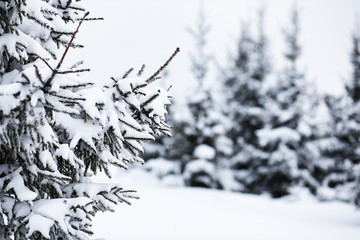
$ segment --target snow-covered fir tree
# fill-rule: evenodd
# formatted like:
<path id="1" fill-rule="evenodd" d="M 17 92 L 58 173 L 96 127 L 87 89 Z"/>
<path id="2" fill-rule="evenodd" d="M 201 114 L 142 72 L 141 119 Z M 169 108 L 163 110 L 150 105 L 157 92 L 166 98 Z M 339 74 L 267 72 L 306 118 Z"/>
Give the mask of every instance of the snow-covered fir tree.
<path id="1" fill-rule="evenodd" d="M 239 183 L 238 191 L 253 192 L 253 167 L 257 165 L 259 161 L 262 162 L 268 156 L 258 149 L 258 141 L 256 131 L 262 128 L 266 121 L 266 112 L 264 106 L 265 102 L 264 87 L 264 83 L 270 71 L 270 67 L 267 50 L 268 41 L 264 29 L 264 6 L 259 8 L 257 16 L 258 19 L 256 35 L 254 36 L 251 31 L 251 26 L 247 23 L 243 23 L 241 31 L 241 35 L 238 41 L 236 54 L 232 61 L 229 73 L 224 82 L 224 95 L 226 99 L 225 110 L 225 114 L 231 124 L 227 134 L 233 143 L 234 152 L 229 162 L 229 166 L 234 170 L 235 178 Z"/>
<path id="2" fill-rule="evenodd" d="M 194 29 L 192 27 L 189 31 L 195 42 L 195 49 L 192 53 L 191 58 L 191 68 L 195 82 L 193 89 L 189 91 L 187 99 L 187 104 L 190 114 L 190 118 L 174 124 L 175 130 L 181 130 L 173 134 L 177 136 L 175 146 L 180 147 L 183 151 L 180 155 L 185 164 L 184 169 L 184 179 L 186 185 L 208 187 L 220 187 L 216 180 L 215 172 L 218 157 L 221 153 L 221 148 L 216 147 L 223 134 L 223 129 L 220 123 L 220 116 L 216 108 L 213 85 L 209 80 L 209 72 L 211 57 L 207 48 L 207 38 L 210 28 L 206 20 L 203 6 L 201 7 L 198 16 L 199 18 Z"/>
<path id="3" fill-rule="evenodd" d="M 331 118 L 330 123 L 331 128 L 329 133 L 323 139 L 319 139 L 320 155 L 323 159 L 323 163 L 317 165 L 317 176 L 322 183 L 318 193 L 319 198 L 325 200 L 332 200 L 336 199 L 350 202 L 354 202 L 358 205 L 360 205 L 359 183 L 360 179 L 360 30 L 356 29 L 352 36 L 352 49 L 350 57 L 352 69 L 352 74 L 345 86 L 347 95 L 338 97 L 330 96 L 326 96 L 325 100 L 329 109 Z"/>
<path id="4" fill-rule="evenodd" d="M 89 70 L 81 68 L 81 61 L 69 67 L 65 65 L 64 60 L 69 50 L 79 45 L 73 41 L 81 24 L 88 15 L 78 1 L 66 0 L 9 0 L 0 2 L 0 175 L 0 239 L 90 239 L 92 218 L 98 211 L 113 211 L 115 204 L 123 202 L 129 203 L 129 199 L 134 198 L 133 191 L 124 190 L 119 184 L 102 184 L 92 183 L 88 176 L 101 170 L 110 175 L 109 165 L 126 168 L 128 163 L 143 162 L 138 156 L 143 150 L 141 143 L 153 139 L 156 134 L 164 133 L 170 136 L 169 127 L 165 122 L 166 105 L 170 104 L 167 91 L 151 84 L 171 59 L 150 77 L 143 77 L 144 66 L 135 75 L 128 71 L 125 75 L 98 82 L 92 82 L 81 78 L 80 73 Z"/>
<path id="5" fill-rule="evenodd" d="M 304 177 L 308 182 L 309 175 L 303 162 L 303 151 L 306 140 L 312 136 L 312 122 L 307 119 L 307 116 L 311 116 L 308 110 L 314 107 L 313 103 L 307 92 L 306 84 L 304 75 L 299 69 L 299 59 L 301 55 L 301 49 L 299 41 L 299 35 L 300 31 L 299 22 L 299 11 L 295 4 L 290 15 L 290 24 L 288 28 L 284 29 L 284 34 L 286 46 L 284 56 L 286 66 L 284 70 L 279 76 L 278 81 L 267 92 L 266 106 L 269 116 L 269 120 L 263 128 L 257 132 L 261 149 L 268 154 L 266 161 L 260 162 L 253 174 L 255 179 L 253 184 L 256 192 L 268 192 L 274 197 L 280 197 L 290 193 L 292 187 L 301 183 Z"/>

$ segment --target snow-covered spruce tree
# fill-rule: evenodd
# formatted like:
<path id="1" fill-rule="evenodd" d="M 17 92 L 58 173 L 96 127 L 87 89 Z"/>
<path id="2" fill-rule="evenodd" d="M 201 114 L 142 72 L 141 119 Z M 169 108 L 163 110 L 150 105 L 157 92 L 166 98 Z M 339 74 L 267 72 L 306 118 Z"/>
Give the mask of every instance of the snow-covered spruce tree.
<path id="1" fill-rule="evenodd" d="M 251 33 L 251 28 L 249 24 L 243 24 L 238 42 L 236 55 L 232 61 L 230 70 L 228 75 L 224 81 L 224 95 L 226 98 L 225 114 L 231 123 L 228 133 L 229 138 L 233 141 L 234 153 L 230 161 L 230 166 L 234 171 L 236 180 L 240 183 L 238 191 L 253 192 L 253 167 L 259 165 L 267 156 L 258 147 L 258 141 L 256 131 L 262 128 L 266 121 L 265 100 L 264 89 L 263 85 L 269 73 L 270 69 L 267 50 L 268 41 L 264 29 L 264 7 L 260 7 L 258 12 L 257 35 L 254 37 Z"/>
<path id="2" fill-rule="evenodd" d="M 256 166 L 256 170 L 252 173 L 255 179 L 253 183 L 254 191 L 259 192 L 268 192 L 274 197 L 280 197 L 289 194 L 292 187 L 300 183 L 303 176 L 308 177 L 309 173 L 302 173 L 307 171 L 305 166 L 301 166 L 303 162 L 302 153 L 306 140 L 312 136 L 312 122 L 307 120 L 307 116 L 311 116 L 308 108 L 314 107 L 311 102 L 311 98 L 308 96 L 304 74 L 299 70 L 298 63 L 301 53 L 301 48 L 299 44 L 299 15 L 298 8 L 294 5 L 290 15 L 290 26 L 284 32 L 286 46 L 286 50 L 284 54 L 286 67 L 276 83 L 276 85 L 268 90 L 268 97 L 266 100 L 266 106 L 269 116 L 269 120 L 263 128 L 257 131 L 261 148 L 268 154 L 268 158 L 260 165 Z"/>
<path id="3" fill-rule="evenodd" d="M 351 55 L 352 75 L 346 85 L 347 95 L 338 97 L 328 96 L 325 99 L 330 112 L 331 120 L 330 125 L 332 128 L 330 133 L 322 139 L 319 140 L 319 144 L 323 163 L 316 164 L 317 173 L 316 177 L 322 182 L 322 186 L 318 192 L 319 198 L 325 200 L 332 200 L 336 199 L 350 202 L 355 201 L 356 205 L 360 205 L 359 183 L 360 179 L 360 34 L 359 29 L 352 34 L 352 47 Z"/>
<path id="4" fill-rule="evenodd" d="M 191 57 L 191 68 L 195 82 L 195 87 L 188 92 L 187 105 L 191 116 L 188 120 L 180 122 L 182 129 L 181 133 L 174 132 L 174 134 L 183 135 L 175 140 L 183 142 L 187 148 L 180 146 L 184 150 L 182 158 L 186 165 L 184 167 L 184 177 L 186 185 L 206 187 L 219 187 L 216 180 L 215 172 L 217 155 L 221 153 L 217 147 L 218 138 L 223 134 L 221 129 L 219 115 L 216 109 L 215 102 L 213 95 L 213 86 L 209 81 L 209 70 L 211 58 L 207 48 L 207 38 L 210 28 L 206 21 L 203 7 L 200 7 L 199 16 L 195 29 L 188 29 L 195 42 L 195 49 Z M 175 127 L 178 124 L 174 123 Z"/>
<path id="5" fill-rule="evenodd" d="M 82 22 L 88 15 L 77 1 L 10 0 L 0 2 L 0 51 L 1 55 L 0 86 L 0 239 L 90 239 L 92 218 L 98 211 L 114 211 L 113 206 L 119 202 L 129 203 L 128 199 L 134 197 L 133 192 L 125 190 L 118 184 L 93 184 L 87 176 L 101 170 L 109 174 L 109 164 L 125 168 L 128 163 L 142 160 L 137 156 L 142 150 L 141 141 L 153 140 L 155 134 L 162 133 L 169 134 L 169 126 L 164 123 L 165 106 L 169 104 L 167 91 L 150 85 L 168 62 L 149 78 L 142 77 L 143 67 L 134 78 L 129 76 L 130 71 L 122 77 L 115 77 L 105 83 L 93 83 L 82 79 L 79 74 L 89 70 L 79 68 L 80 63 L 66 68 L 64 60 L 70 48 L 76 46 L 74 39 Z M 63 55 L 58 55 L 59 49 L 63 51 Z"/>

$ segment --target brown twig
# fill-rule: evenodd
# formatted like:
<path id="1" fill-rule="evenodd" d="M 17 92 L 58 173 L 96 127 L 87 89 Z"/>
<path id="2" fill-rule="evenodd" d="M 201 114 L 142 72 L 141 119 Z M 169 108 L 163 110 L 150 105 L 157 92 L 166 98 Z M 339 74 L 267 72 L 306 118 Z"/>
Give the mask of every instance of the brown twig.
<path id="1" fill-rule="evenodd" d="M 58 71 L 61 67 L 66 56 L 74 40 L 76 35 L 78 32 L 81 25 L 84 20 L 89 14 L 87 11 L 79 23 L 78 27 L 72 35 L 72 37 L 61 58 L 57 66 L 53 71 L 51 76 L 47 81 L 44 86 L 44 88 L 46 88 L 50 87 L 50 85 L 53 79 L 58 72 Z"/>
<path id="2" fill-rule="evenodd" d="M 160 67 L 153 75 L 146 80 L 146 84 L 147 82 L 148 84 L 156 80 L 158 75 L 163 71 L 172 60 L 177 54 L 180 50 L 180 48 L 176 48 L 176 49 L 172 55 L 170 57 L 165 63 L 165 64 Z"/>
<path id="3" fill-rule="evenodd" d="M 66 55 L 67 55 L 67 53 L 71 46 L 73 41 L 74 40 L 76 35 L 78 32 L 81 25 L 84 20 L 89 14 L 89 12 L 86 12 L 82 19 L 79 23 L 78 27 L 77 28 L 73 34 L 71 39 L 67 47 L 64 52 L 62 57 L 57 66 L 56 69 L 60 69 L 61 66 L 64 60 Z"/>

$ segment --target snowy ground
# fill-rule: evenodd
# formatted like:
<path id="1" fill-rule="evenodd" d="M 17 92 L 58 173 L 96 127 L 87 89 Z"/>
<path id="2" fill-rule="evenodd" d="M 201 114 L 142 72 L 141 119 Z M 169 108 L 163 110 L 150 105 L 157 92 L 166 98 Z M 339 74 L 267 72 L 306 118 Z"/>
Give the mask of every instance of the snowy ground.
<path id="1" fill-rule="evenodd" d="M 125 239 L 130 240 L 193 240 L 197 239 L 212 240 L 265 240 L 269 239 L 286 240 L 323 239 L 330 240 L 334 239 L 358 240 L 360 235 L 360 213 L 353 206 L 337 202 L 327 203 L 320 203 L 306 194 L 302 194 L 296 199 L 290 199 L 272 200 L 265 196 L 257 196 L 194 188 L 165 188 L 153 177 L 141 170 L 134 169 L 126 174 L 122 172 L 121 177 L 115 177 L 111 181 L 119 181 L 125 186 L 137 189 L 141 200 L 133 200 L 133 206 L 122 204 L 118 206 L 116 212 L 97 215 L 94 220 L 95 239 L 100 237 L 109 240 Z M 101 177 L 95 180 L 102 181 Z"/>

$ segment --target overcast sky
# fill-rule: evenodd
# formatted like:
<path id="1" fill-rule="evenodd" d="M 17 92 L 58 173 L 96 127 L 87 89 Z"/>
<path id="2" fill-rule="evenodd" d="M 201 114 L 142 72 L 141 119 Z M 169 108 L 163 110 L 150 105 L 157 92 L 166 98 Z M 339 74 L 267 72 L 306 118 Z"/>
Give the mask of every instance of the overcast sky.
<path id="1" fill-rule="evenodd" d="M 186 29 L 196 23 L 200 2 L 195 0 L 105 0 L 101 1 L 91 0 L 84 1 L 92 16 L 102 16 L 106 20 L 97 22 L 88 22 L 82 27 L 78 40 L 85 44 L 86 48 L 79 53 L 74 52 L 74 58 L 84 59 L 87 66 L 92 68 L 91 76 L 98 78 L 121 74 L 130 67 L 140 67 L 142 63 L 148 64 L 147 73 L 150 74 L 168 58 L 177 46 L 182 50 L 169 68 L 169 84 L 174 85 L 175 95 L 182 95 L 191 82 L 192 76 L 189 72 L 190 65 L 189 54 L 193 46 L 193 41 Z M 350 75 L 349 55 L 351 50 L 351 33 L 355 28 L 355 22 L 356 14 L 360 15 L 360 0 L 302 0 L 297 2 L 301 10 L 301 41 L 303 48 L 302 68 L 306 70 L 307 77 L 310 81 L 315 81 L 321 92 L 339 93 L 343 90 L 341 81 Z M 248 0 L 204 0 L 205 11 L 208 22 L 211 26 L 211 31 L 208 39 L 210 52 L 214 54 L 221 65 L 225 67 L 228 63 L 228 55 L 235 46 L 240 30 L 240 24 L 242 20 L 251 20 L 255 25 L 257 7 L 260 1 Z M 284 47 L 281 31 L 288 23 L 290 7 L 294 4 L 292 0 L 264 0 L 266 7 L 266 32 L 270 41 L 270 55 L 275 73 L 281 69 L 281 57 Z"/>

